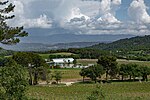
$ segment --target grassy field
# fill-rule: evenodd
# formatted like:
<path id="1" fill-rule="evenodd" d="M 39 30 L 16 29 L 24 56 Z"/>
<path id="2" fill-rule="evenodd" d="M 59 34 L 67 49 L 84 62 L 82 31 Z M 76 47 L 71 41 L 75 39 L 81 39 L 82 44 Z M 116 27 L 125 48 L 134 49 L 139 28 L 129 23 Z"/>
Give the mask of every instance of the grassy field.
<path id="1" fill-rule="evenodd" d="M 144 61 L 130 60 L 119 59 L 118 60 L 117 59 L 118 65 L 123 64 L 133 63 L 136 64 L 143 66 L 150 66 L 150 61 Z M 96 59 L 77 59 L 77 63 L 79 63 L 83 65 L 94 64 L 96 64 L 98 60 Z"/>
<path id="2" fill-rule="evenodd" d="M 77 59 L 77 63 L 81 64 L 87 66 L 85 65 L 92 64 L 96 64 L 98 60 L 96 59 Z"/>
<path id="3" fill-rule="evenodd" d="M 51 69 L 52 74 L 54 71 L 60 71 L 64 74 L 62 76 L 62 81 L 65 80 L 65 81 L 68 80 L 83 79 L 82 78 L 79 74 L 79 73 L 81 69 Z"/>
<path id="4" fill-rule="evenodd" d="M 77 83 L 70 86 L 58 85 L 38 86 L 30 86 L 27 92 L 27 96 L 31 98 L 39 99 L 44 100 L 86 100 L 86 98 L 90 95 L 92 91 L 96 89 L 97 84 L 87 84 Z M 149 100 L 150 96 L 150 82 L 141 82 L 143 83 L 137 82 L 114 82 L 110 84 L 103 84 L 99 85 L 103 88 L 101 88 L 105 96 L 105 99 L 103 100 Z M 81 69 L 51 69 L 52 73 L 55 71 L 61 71 L 63 74 L 62 82 L 63 81 L 82 79 L 82 78 L 79 74 L 79 73 Z M 137 64 L 145 66 L 150 66 L 150 62 L 146 62 L 130 60 L 131 61 L 125 60 L 117 60 L 118 64 L 136 63 Z M 78 59 L 77 62 L 82 64 L 85 65 L 93 63 L 96 64 L 97 60 L 98 59 Z"/>
<path id="5" fill-rule="evenodd" d="M 45 100 L 86 100 L 87 96 L 89 96 L 90 95 L 92 91 L 96 89 L 96 84 L 79 84 L 79 83 L 68 87 L 66 86 L 52 86 L 54 87 L 48 86 L 33 86 L 29 87 L 28 91 L 27 92 L 27 96 L 33 98 Z M 150 83 L 142 83 L 136 82 L 132 82 L 130 83 L 120 83 L 102 84 L 101 87 L 103 88 L 101 88 L 105 96 L 105 100 L 149 100 L 150 94 Z"/>
<path id="6" fill-rule="evenodd" d="M 143 61 L 131 60 L 125 60 L 119 59 L 117 60 L 118 64 L 125 64 L 132 63 L 137 64 L 143 66 L 150 66 L 150 61 Z"/>

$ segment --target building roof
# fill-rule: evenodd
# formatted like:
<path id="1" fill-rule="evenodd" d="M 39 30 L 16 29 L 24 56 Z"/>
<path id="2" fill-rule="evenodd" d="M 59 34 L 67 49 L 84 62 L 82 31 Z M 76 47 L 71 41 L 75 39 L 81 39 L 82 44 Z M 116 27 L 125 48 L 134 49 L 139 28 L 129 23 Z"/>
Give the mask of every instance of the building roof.
<path id="1" fill-rule="evenodd" d="M 56 59 L 52 59 L 53 62 L 56 63 L 64 63 L 73 62 L 75 60 L 72 58 L 60 58 Z"/>

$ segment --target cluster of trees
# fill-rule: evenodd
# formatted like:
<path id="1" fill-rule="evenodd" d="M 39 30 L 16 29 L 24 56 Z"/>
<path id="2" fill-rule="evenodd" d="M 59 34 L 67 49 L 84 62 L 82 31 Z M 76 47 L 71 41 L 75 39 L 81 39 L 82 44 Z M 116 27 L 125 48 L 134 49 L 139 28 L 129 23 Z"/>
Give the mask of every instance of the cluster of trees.
<path id="1" fill-rule="evenodd" d="M 27 99 L 25 95 L 26 88 L 27 88 L 26 86 L 30 84 L 31 85 L 37 85 L 39 79 L 43 80 L 47 80 L 49 78 L 48 75 L 50 72 L 46 63 L 38 54 L 31 53 L 17 52 L 19 53 L 15 53 L 12 57 L 3 58 L 2 56 L 0 59 L 0 95 L 1 95 L 0 99 L 5 100 L 22 100 Z M 58 79 L 55 81 L 58 81 L 62 78 L 56 73 L 54 77 L 54 78 Z"/>
<path id="2" fill-rule="evenodd" d="M 91 67 L 81 69 L 80 73 L 79 73 L 83 78 L 83 83 L 86 76 L 87 77 L 91 78 L 92 81 L 95 81 L 95 84 L 97 82 L 97 78 L 101 78 L 101 77 L 104 73 L 103 67 L 101 66 L 96 65 L 94 66 L 89 66 Z"/>
<path id="3" fill-rule="evenodd" d="M 134 81 L 136 77 L 140 78 L 141 76 L 143 81 L 148 81 L 148 75 L 150 75 L 150 68 L 146 66 L 140 66 L 136 64 L 121 64 L 120 67 L 119 71 L 119 75 L 123 76 L 122 77 L 122 80 L 124 80 L 124 78 L 132 80 L 131 79 L 132 77 Z"/>
<path id="4" fill-rule="evenodd" d="M 27 74 L 27 70 L 21 66 L 16 63 L 13 59 L 9 58 L 4 58 L 6 59 L 1 59 L 0 62 L 1 62 L 0 65 L 0 100 L 23 100 L 27 99 L 25 95 L 25 92 L 27 87 L 26 87 L 28 84 L 27 77 L 28 79 Z"/>
<path id="5" fill-rule="evenodd" d="M 150 68 L 146 66 L 144 67 L 145 66 L 140 66 L 136 64 L 121 64 L 119 67 L 117 64 L 116 58 L 112 56 L 103 56 L 98 59 L 97 65 L 96 65 L 86 68 L 81 69 L 80 73 L 79 73 L 83 78 L 83 83 L 86 76 L 87 77 L 91 78 L 92 81 L 96 81 L 94 82 L 96 83 L 98 79 L 101 80 L 101 76 L 105 74 L 106 76 L 106 81 L 108 81 L 109 76 L 112 79 L 119 79 L 120 81 L 120 76 L 121 76 L 123 81 L 124 79 L 129 80 L 135 80 L 136 76 L 139 79 L 143 78 L 141 79 L 144 81 L 148 81 L 148 75 L 150 75 Z"/>
<path id="6" fill-rule="evenodd" d="M 66 57 L 70 57 L 76 59 L 86 59 L 84 58 L 89 59 L 96 59 L 100 56 L 108 55 L 112 55 L 112 53 L 111 52 L 106 50 L 102 50 L 91 48 L 70 48 L 68 49 L 51 50 L 46 52 L 43 52 L 43 54 L 52 53 L 56 53 L 67 52 L 74 53 L 71 55 Z M 55 57 L 60 58 L 64 58 L 67 56 L 59 55 L 55 56 L 57 55 L 50 55 L 49 59 L 50 58 L 57 58 Z"/>
<path id="7" fill-rule="evenodd" d="M 83 68 L 80 73 L 81 76 L 83 76 L 83 80 L 84 82 L 84 78 L 87 77 L 91 78 L 91 80 L 95 81 L 95 83 L 97 82 L 97 78 L 98 78 L 100 79 L 103 74 L 106 74 L 106 80 L 108 80 L 108 75 L 110 75 L 112 79 L 117 73 L 117 69 L 118 71 L 117 66 L 116 58 L 112 56 L 103 56 L 99 58 L 97 64 L 97 65 L 86 68 Z"/>
<path id="8" fill-rule="evenodd" d="M 134 55 L 130 55 L 125 58 L 128 60 L 133 60 L 146 61 L 150 61 L 150 56 L 145 55 L 147 56 L 142 55 L 144 56 Z"/>
<path id="9" fill-rule="evenodd" d="M 82 48 L 72 48 L 68 49 L 68 52 L 74 53 L 79 55 L 81 59 L 86 59 L 84 58 L 89 59 L 96 59 L 100 57 L 101 56 L 107 55 L 111 55 L 109 51 L 100 50 L 96 49 Z"/>
<path id="10" fill-rule="evenodd" d="M 42 57 L 37 54 L 33 53 L 20 52 L 16 52 L 18 53 L 15 53 L 12 57 L 16 62 L 24 67 L 28 70 L 29 76 L 29 83 L 30 85 L 34 85 L 38 84 L 38 79 L 46 80 L 46 76 L 49 71 L 47 70 L 48 68 L 48 66 Z"/>

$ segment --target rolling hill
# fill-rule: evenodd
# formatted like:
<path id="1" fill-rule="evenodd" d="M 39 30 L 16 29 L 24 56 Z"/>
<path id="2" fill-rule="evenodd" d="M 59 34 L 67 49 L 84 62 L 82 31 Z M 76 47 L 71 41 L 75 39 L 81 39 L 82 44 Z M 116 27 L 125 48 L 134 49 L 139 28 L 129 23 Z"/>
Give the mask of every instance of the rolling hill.
<path id="1" fill-rule="evenodd" d="M 92 48 L 104 50 L 113 50 L 111 51 L 116 50 L 149 50 L 150 48 L 150 35 L 146 35 L 144 36 L 138 36 L 130 38 L 121 39 L 117 41 L 109 43 L 100 43 L 89 47 L 87 48 Z"/>

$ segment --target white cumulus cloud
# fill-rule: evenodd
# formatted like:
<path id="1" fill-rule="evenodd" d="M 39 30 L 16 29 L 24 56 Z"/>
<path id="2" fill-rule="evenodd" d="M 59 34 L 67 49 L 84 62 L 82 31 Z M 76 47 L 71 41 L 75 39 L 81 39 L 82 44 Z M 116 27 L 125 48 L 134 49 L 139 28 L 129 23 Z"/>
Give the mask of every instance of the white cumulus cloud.
<path id="1" fill-rule="evenodd" d="M 138 23 L 150 23 L 150 16 L 147 11 L 148 7 L 145 5 L 144 0 L 133 0 L 133 1 L 130 5 L 129 9 L 128 10 L 129 15 L 131 19 Z"/>
<path id="2" fill-rule="evenodd" d="M 97 15 L 98 19 L 97 20 L 101 22 L 112 23 L 116 23 L 121 22 L 115 17 L 116 11 L 121 4 L 121 0 L 102 0 L 100 3 L 99 14 Z"/>
<path id="3" fill-rule="evenodd" d="M 130 5 L 126 5 L 126 9 L 128 13 L 129 16 L 126 15 L 125 17 L 130 17 L 130 20 L 123 21 L 118 18 L 122 18 L 117 14 L 122 6 L 124 2 L 121 2 L 124 0 L 9 0 L 16 6 L 13 13 L 16 16 L 15 19 L 10 21 L 9 24 L 13 26 L 23 26 L 26 28 L 35 28 L 33 27 L 42 28 L 64 28 L 70 30 L 75 31 L 86 34 L 104 34 L 109 33 L 107 34 L 131 33 L 133 34 L 138 33 L 145 34 L 149 32 L 150 30 L 150 15 L 149 15 L 147 10 L 149 9 L 146 5 L 144 1 L 147 1 L 145 0 L 134 0 L 126 1 L 131 4 Z M 125 15 L 120 15 L 123 16 Z"/>
<path id="4" fill-rule="evenodd" d="M 15 16 L 15 18 L 9 22 L 10 25 L 15 26 L 24 26 L 26 28 L 32 28 L 36 27 L 43 28 L 51 28 L 52 26 L 52 21 L 51 19 L 46 16 L 48 15 L 42 14 L 38 17 L 34 18 L 30 18 L 28 17 L 28 13 L 26 11 L 28 7 L 28 4 L 34 1 L 35 0 L 11 0 L 11 1 L 15 6 L 14 12 L 12 14 L 16 15 Z"/>

